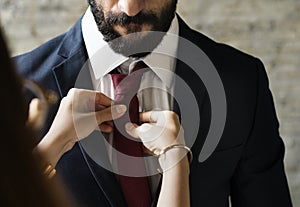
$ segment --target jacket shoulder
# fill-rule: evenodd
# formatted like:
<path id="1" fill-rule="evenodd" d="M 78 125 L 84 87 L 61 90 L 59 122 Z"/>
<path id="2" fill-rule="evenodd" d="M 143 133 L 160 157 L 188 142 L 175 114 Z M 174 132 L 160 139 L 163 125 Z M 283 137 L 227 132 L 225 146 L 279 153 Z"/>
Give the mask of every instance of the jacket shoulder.
<path id="1" fill-rule="evenodd" d="M 201 33 L 194 30 L 192 30 L 193 36 L 193 40 L 215 64 L 219 62 L 223 64 L 224 66 L 229 65 L 235 65 L 239 66 L 244 65 L 248 65 L 257 64 L 257 60 L 258 61 L 260 62 L 258 58 L 252 55 L 225 43 L 219 42 L 216 41 L 206 36 Z"/>
<path id="2" fill-rule="evenodd" d="M 81 17 L 73 26 L 70 30 L 65 33 L 58 36 L 50 40 L 33 50 L 27 53 L 17 56 L 13 58 L 17 68 L 20 74 L 34 80 L 38 78 L 33 77 L 35 76 L 40 77 L 44 75 L 50 71 L 54 67 L 61 63 L 67 58 L 71 56 L 78 51 L 82 49 L 83 42 L 82 38 L 81 25 Z"/>
<path id="3" fill-rule="evenodd" d="M 197 45 L 211 61 L 219 74 L 224 84 L 228 83 L 230 85 L 237 87 L 243 86 L 247 88 L 251 88 L 250 86 L 257 82 L 258 74 L 262 72 L 265 73 L 265 69 L 261 60 L 251 54 L 242 51 L 225 43 L 217 42 L 206 36 L 196 31 L 192 30 L 193 36 L 193 40 Z"/>
<path id="4" fill-rule="evenodd" d="M 30 78 L 31 75 L 44 66 L 50 67 L 53 66 L 58 63 L 61 59 L 57 54 L 60 47 L 61 43 L 64 38 L 66 34 L 64 33 L 50 40 L 29 52 L 13 57 L 13 60 L 16 66 L 18 72 L 22 75 Z"/>

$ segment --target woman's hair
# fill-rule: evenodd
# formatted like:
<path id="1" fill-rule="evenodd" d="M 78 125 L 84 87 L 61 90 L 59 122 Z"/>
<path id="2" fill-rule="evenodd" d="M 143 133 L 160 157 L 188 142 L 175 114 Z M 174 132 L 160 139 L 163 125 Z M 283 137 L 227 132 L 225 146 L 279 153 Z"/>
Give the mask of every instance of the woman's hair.
<path id="1" fill-rule="evenodd" d="M 0 160 L 1 168 L 0 172 L 1 186 L 1 195 L 0 206 L 37 206 L 41 207 L 70 206 L 68 197 L 62 189 L 43 175 L 42 170 L 41 162 L 33 156 L 32 152 L 34 145 L 34 132 L 26 126 L 27 115 L 24 97 L 22 93 L 22 85 L 9 56 L 2 32 L 0 30 L 0 46 L 1 54 L 0 61 L 1 65 L 0 76 L 0 94 L 1 98 L 0 105 L 0 125 L 1 141 Z"/>

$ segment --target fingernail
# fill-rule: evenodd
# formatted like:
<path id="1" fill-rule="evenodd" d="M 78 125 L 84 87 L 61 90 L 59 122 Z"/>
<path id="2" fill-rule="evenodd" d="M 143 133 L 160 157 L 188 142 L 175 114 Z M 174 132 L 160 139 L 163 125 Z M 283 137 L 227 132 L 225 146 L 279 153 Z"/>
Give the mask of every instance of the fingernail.
<path id="1" fill-rule="evenodd" d="M 131 131 L 134 127 L 135 126 L 131 123 L 126 123 L 125 125 L 125 129 L 129 131 Z"/>
<path id="2" fill-rule="evenodd" d="M 119 114 L 124 114 L 122 113 L 126 112 L 127 107 L 124 105 L 117 105 L 116 108 L 116 112 Z"/>

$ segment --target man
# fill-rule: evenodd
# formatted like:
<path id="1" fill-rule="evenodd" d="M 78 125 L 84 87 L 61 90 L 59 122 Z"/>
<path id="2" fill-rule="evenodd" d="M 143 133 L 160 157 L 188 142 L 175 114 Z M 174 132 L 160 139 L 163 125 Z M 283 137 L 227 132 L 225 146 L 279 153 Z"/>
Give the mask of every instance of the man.
<path id="1" fill-rule="evenodd" d="M 111 80 L 109 74 L 116 69 L 118 73 L 131 73 L 133 64 L 141 60 L 151 69 L 145 72 L 140 86 L 154 85 L 162 90 L 152 89 L 146 93 L 138 95 L 141 110 L 146 111 L 160 109 L 172 110 L 181 115 L 182 121 L 189 119 L 188 124 L 183 123 L 187 144 L 191 146 L 195 158 L 190 166 L 190 192 L 191 206 L 219 207 L 228 206 L 230 196 L 232 206 L 292 206 L 283 165 L 284 145 L 278 133 L 278 125 L 271 93 L 268 88 L 268 80 L 262 63 L 257 59 L 228 46 L 217 43 L 188 27 L 179 16 L 175 15 L 177 0 L 154 0 L 150 1 L 130 0 L 89 0 L 90 8 L 70 31 L 49 41 L 31 52 L 15 58 L 20 73 L 40 83 L 46 88 L 58 91 L 62 98 L 67 94 L 70 88 L 77 87 L 91 88 L 102 92 L 110 97 L 114 97 Z M 92 154 L 88 152 L 91 144 L 87 141 L 75 145 L 72 150 L 63 156 L 57 167 L 67 186 L 78 201 L 80 206 L 126 206 L 119 183 L 118 177 L 103 167 L 105 161 L 96 161 Z M 188 57 L 193 62 L 199 63 L 192 47 L 186 47 L 180 38 L 173 40 L 173 34 L 191 42 L 205 54 L 213 64 L 222 82 L 226 97 L 226 107 L 227 113 L 225 126 L 220 140 L 212 155 L 202 163 L 197 161 L 211 127 L 222 125 L 222 121 L 214 122 L 214 100 L 204 80 L 196 74 L 206 68 L 194 65 L 175 57 Z M 160 177 L 149 178 L 152 197 L 152 206 L 156 206 Z M 178 82 L 156 68 L 162 68 L 169 72 L 174 73 L 189 86 L 190 91 L 185 91 Z M 191 91 L 196 99 L 197 108 L 188 102 L 180 105 L 180 98 Z M 108 151 L 108 164 L 113 163 L 114 154 L 103 145 L 98 151 Z M 58 106 L 53 106 L 46 131 L 53 119 Z M 168 55 L 157 55 L 161 51 L 168 51 Z M 151 31 L 163 32 L 152 35 Z M 161 91 L 169 91 L 170 96 Z M 200 120 L 200 124 L 196 122 L 198 115 Z"/>

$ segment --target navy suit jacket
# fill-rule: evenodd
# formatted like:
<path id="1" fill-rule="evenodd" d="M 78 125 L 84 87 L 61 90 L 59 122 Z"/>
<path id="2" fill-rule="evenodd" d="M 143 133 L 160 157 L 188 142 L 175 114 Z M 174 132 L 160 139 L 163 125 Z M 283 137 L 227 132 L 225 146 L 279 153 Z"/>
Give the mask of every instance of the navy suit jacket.
<path id="1" fill-rule="evenodd" d="M 239 206 L 246 207 L 288 207 L 292 206 L 283 163 L 284 153 L 284 145 L 278 131 L 279 126 L 276 115 L 266 73 L 261 61 L 224 44 L 217 43 L 205 36 L 191 29 L 179 18 L 179 32 L 180 36 L 190 41 L 198 47 L 209 57 L 216 69 L 223 83 L 227 102 L 227 114 L 225 127 L 221 139 L 214 152 L 205 162 L 198 162 L 198 157 L 207 134 L 211 123 L 211 104 L 209 95 L 200 77 L 184 62 L 177 60 L 176 73 L 190 87 L 197 101 L 197 110 L 186 103 L 179 107 L 175 105 L 174 110 L 178 113 L 187 113 L 187 118 L 192 120 L 200 115 L 200 122 L 190 126 L 184 126 L 186 139 L 192 149 L 195 158 L 190 167 L 190 184 L 191 206 L 218 207 L 228 207 L 230 198 L 233 207 Z M 70 88 L 74 87 L 79 73 L 89 81 L 89 73 L 83 66 L 88 58 L 82 36 L 80 19 L 68 32 L 49 41 L 32 51 L 14 58 L 19 73 L 37 82 L 46 88 L 56 91 L 62 97 L 66 96 Z M 107 206 L 119 207 L 126 206 L 120 187 L 114 174 L 95 163 L 85 151 L 80 143 L 77 143 L 74 148 L 65 154 L 59 162 L 57 168 L 58 172 L 80 206 Z M 53 119 L 58 108 L 58 104 L 51 108 L 49 117 L 44 130 L 47 131 Z M 179 43 L 178 54 L 193 56 L 190 51 Z M 186 93 L 183 89 L 176 87 L 175 92 L 180 96 Z M 91 88 L 88 81 L 84 84 L 75 87 Z M 188 138 L 196 135 L 197 139 L 190 144 Z M 156 205 L 159 189 L 152 203 L 152 207 Z M 99 150 L 105 151 L 104 145 Z M 201 70 L 200 66 L 195 70 Z"/>

